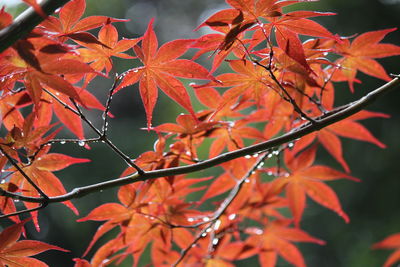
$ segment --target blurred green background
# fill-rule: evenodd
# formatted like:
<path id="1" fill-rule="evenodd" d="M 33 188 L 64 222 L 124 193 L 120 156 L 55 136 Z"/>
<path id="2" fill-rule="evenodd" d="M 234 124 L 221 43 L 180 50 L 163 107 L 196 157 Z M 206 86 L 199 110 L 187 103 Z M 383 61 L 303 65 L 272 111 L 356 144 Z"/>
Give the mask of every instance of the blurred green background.
<path id="1" fill-rule="evenodd" d="M 371 251 L 370 246 L 390 234 L 400 231 L 400 89 L 385 96 L 372 106 L 370 110 L 382 112 L 392 115 L 390 119 L 373 119 L 363 122 L 373 133 L 376 137 L 389 147 L 383 150 L 371 144 L 342 139 L 344 148 L 344 155 L 350 166 L 353 176 L 360 178 L 363 182 L 338 181 L 331 184 L 337 193 L 345 210 L 351 218 L 350 224 L 346 224 L 336 214 L 309 201 L 302 224 L 302 228 L 314 236 L 327 241 L 327 245 L 321 246 L 306 244 L 299 245 L 309 267 L 328 267 L 349 266 L 356 267 L 381 266 L 390 251 Z M 178 38 L 196 38 L 207 31 L 193 32 L 193 29 L 212 13 L 226 7 L 224 0 L 112 0 L 87 0 L 87 15 L 105 15 L 120 18 L 128 18 L 129 22 L 116 24 L 122 37 L 133 38 L 143 34 L 150 19 L 155 17 L 155 28 L 160 44 Z M 41 233 L 31 229 L 28 233 L 28 238 L 37 239 L 71 250 L 71 253 L 51 252 L 44 253 L 38 256 L 52 266 L 73 266 L 71 258 L 80 257 L 100 224 L 93 222 L 78 223 L 75 221 L 100 204 L 116 200 L 116 189 L 111 189 L 73 201 L 82 215 L 76 217 L 62 205 L 52 205 L 40 213 Z M 317 18 L 317 20 L 332 32 L 343 36 L 347 36 L 368 31 L 397 27 L 400 23 L 400 0 L 322 0 L 318 2 L 298 4 L 296 8 L 335 12 L 337 16 Z M 156 135 L 140 129 L 146 125 L 144 112 L 137 89 L 131 87 L 121 91 L 114 99 L 111 111 L 117 117 L 111 121 L 110 136 L 113 142 L 131 156 L 135 157 L 145 150 L 151 149 Z M 86 185 L 118 177 L 125 167 L 124 163 L 105 147 L 99 144 L 93 144 L 90 151 L 75 145 L 60 145 L 54 149 L 72 156 L 90 158 L 92 162 L 83 166 L 76 165 L 58 173 L 66 188 L 70 190 L 78 185 Z M 356 85 L 356 92 L 352 95 L 345 84 L 339 84 L 337 91 L 338 105 L 355 99 L 382 84 L 380 80 L 360 75 L 363 85 Z M 178 113 L 183 111 L 161 93 L 159 102 L 156 107 L 153 124 L 158 125 L 164 122 L 172 122 Z M 108 80 L 98 80 L 90 88 L 103 102 L 110 85 Z M 400 57 L 395 57 L 380 60 L 389 73 L 400 73 Z M 331 157 L 321 150 L 319 154 L 319 163 L 341 168 Z M 116 68 L 119 73 L 133 67 L 136 61 L 120 60 Z M 400 45 L 400 35 L 398 30 L 388 35 L 384 42 Z M 237 262 L 237 266 L 258 266 L 256 259 Z M 95 123 L 99 124 L 99 113 L 91 112 L 89 116 Z M 10 7 L 13 12 L 21 11 L 22 6 Z M 285 262 L 280 260 L 278 266 L 290 266 Z M 0 226 L 5 226 L 8 222 L 2 221 Z M 98 244 L 107 240 L 103 237 Z M 129 262 L 123 266 L 131 266 Z M 65 137 L 70 137 L 66 131 Z M 91 132 L 87 131 L 89 137 Z"/>

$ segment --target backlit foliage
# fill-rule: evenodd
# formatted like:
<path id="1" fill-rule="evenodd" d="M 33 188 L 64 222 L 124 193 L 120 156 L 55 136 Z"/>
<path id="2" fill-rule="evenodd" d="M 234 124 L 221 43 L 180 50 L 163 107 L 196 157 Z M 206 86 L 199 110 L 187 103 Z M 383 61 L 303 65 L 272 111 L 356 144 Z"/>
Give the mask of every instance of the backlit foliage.
<path id="1" fill-rule="evenodd" d="M 102 204 L 77 221 L 103 221 L 81 259 L 75 259 L 75 267 L 115 265 L 132 256 L 135 267 L 145 249 L 150 246 L 153 266 L 234 266 L 235 261 L 257 256 L 262 267 L 274 267 L 279 257 L 297 267 L 306 266 L 306 261 L 297 246 L 298 241 L 322 245 L 326 242 L 301 229 L 302 217 L 310 199 L 349 222 L 350 218 L 330 184 L 337 179 L 360 181 L 350 174 L 350 169 L 343 156 L 342 137 L 368 142 L 385 148 L 359 121 L 370 118 L 386 118 L 385 114 L 365 110 L 332 124 L 319 127 L 319 120 L 338 111 L 334 106 L 337 82 L 348 82 L 350 92 L 356 90 L 353 84 L 362 82 L 357 78 L 358 71 L 385 81 L 392 80 L 376 59 L 400 54 L 400 46 L 382 43 L 382 39 L 395 29 L 372 31 L 348 38 L 336 35 L 311 19 L 320 16 L 333 16 L 333 13 L 300 10 L 288 12 L 284 8 L 306 0 L 226 0 L 229 8 L 217 12 L 197 27 L 210 27 L 214 32 L 195 39 L 181 39 L 159 44 L 151 19 L 143 36 L 133 39 L 120 38 L 115 25 L 125 20 L 99 16 L 84 17 L 85 0 L 71 0 L 55 14 L 48 17 L 31 32 L 0 54 L 0 110 L 3 135 L 0 140 L 2 175 L 0 189 L 0 211 L 7 216 L 18 212 L 13 200 L 20 199 L 39 231 L 38 211 L 53 202 L 61 202 L 78 215 L 78 211 L 70 201 L 76 195 L 68 194 L 55 172 L 74 164 L 83 164 L 90 159 L 74 158 L 54 151 L 52 144 L 71 143 L 89 148 L 91 142 L 101 141 L 128 164 L 121 177 L 132 176 L 130 181 L 119 183 L 118 202 Z M 147 130 L 158 134 L 153 151 L 143 152 L 133 160 L 112 144 L 107 135 L 112 96 L 117 98 L 121 90 L 135 90 L 139 90 L 147 121 Z M 0 233 L 0 266 L 46 266 L 42 261 L 28 257 L 49 249 L 64 250 L 38 241 L 18 240 L 25 224 L 17 215 L 9 217 L 15 224 Z M 114 57 L 132 62 L 141 61 L 116 77 L 106 103 L 102 104 L 87 88 L 97 76 L 114 79 Z M 153 111 L 158 99 L 159 89 L 187 111 L 160 125 L 152 125 Z M 294 138 L 268 149 L 260 149 L 241 157 L 223 158 L 232 151 L 247 151 L 246 146 L 263 143 L 306 126 L 310 125 L 316 129 L 301 138 Z M 186 167 L 193 165 L 203 169 L 217 165 L 206 160 L 218 157 L 219 175 L 191 179 L 187 174 L 194 171 Z M 397 248 L 385 265 L 390 266 L 399 260 L 399 239 L 396 235 L 379 243 L 374 248 Z M 318 147 L 325 149 L 342 166 L 341 170 L 315 163 Z M 98 130 L 85 116 L 90 108 L 103 111 L 103 128 Z M 106 233 L 116 228 L 118 233 L 96 250 L 92 259 L 83 259 Z M 2 9 L 0 16 L 0 27 L 4 28 L 13 23 L 12 17 Z M 60 125 L 74 134 L 76 139 L 58 139 Z M 204 55 L 212 62 L 210 71 L 195 61 Z M 41 16 L 46 16 L 36 1 L 25 1 Z M 99 137 L 85 140 L 84 124 Z M 189 92 L 203 105 L 202 110 L 195 110 Z M 194 201 L 188 201 L 190 194 L 201 191 L 202 197 Z M 183 56 L 190 50 L 196 52 L 191 60 Z M 101 191 L 103 184 L 93 186 L 90 192 Z M 97 36 L 87 30 L 98 29 Z M 201 158 L 205 151 L 209 158 Z"/>

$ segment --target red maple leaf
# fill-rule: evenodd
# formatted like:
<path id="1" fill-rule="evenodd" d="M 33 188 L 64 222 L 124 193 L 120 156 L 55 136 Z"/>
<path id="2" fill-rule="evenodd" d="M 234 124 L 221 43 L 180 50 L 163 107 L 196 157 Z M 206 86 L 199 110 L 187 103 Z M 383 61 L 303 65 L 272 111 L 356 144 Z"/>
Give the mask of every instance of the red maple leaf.
<path id="1" fill-rule="evenodd" d="M 311 236 L 305 232 L 297 228 L 289 228 L 289 220 L 278 220 L 267 224 L 264 229 L 254 228 L 249 228 L 245 231 L 251 235 L 246 242 L 246 243 L 254 247 L 259 247 L 259 261 L 262 267 L 272 267 L 276 265 L 278 255 L 297 267 L 305 267 L 306 265 L 303 257 L 299 249 L 291 242 L 309 242 L 316 243 L 323 246 L 326 242 Z"/>
<path id="2" fill-rule="evenodd" d="M 186 52 L 193 40 L 177 40 L 169 42 L 163 45 L 157 50 L 158 46 L 157 38 L 152 27 L 153 19 L 149 24 L 146 32 L 143 37 L 141 47 L 135 45 L 134 49 L 136 54 L 144 65 L 130 70 L 126 72 L 122 75 L 122 80 L 116 90 L 117 91 L 124 87 L 131 85 L 139 81 L 139 88 L 142 100 L 145 108 L 147 119 L 147 127 L 151 128 L 152 115 L 154 107 L 158 97 L 157 86 L 172 99 L 191 113 L 194 118 L 196 117 L 191 104 L 190 98 L 184 85 L 176 77 L 200 79 L 208 79 L 210 76 L 208 71 L 200 65 L 190 60 L 182 59 L 176 59 Z"/>
<path id="3" fill-rule="evenodd" d="M 372 143 L 382 148 L 387 147 L 375 137 L 361 124 L 356 121 L 375 117 L 388 118 L 388 115 L 381 113 L 363 110 L 353 116 L 331 125 L 317 132 L 312 133 L 304 137 L 296 143 L 295 151 L 300 151 L 316 139 L 320 142 L 325 149 L 340 163 L 346 172 L 350 172 L 350 169 L 343 156 L 342 143 L 338 136 L 349 138 Z"/>
<path id="4" fill-rule="evenodd" d="M 340 216 L 348 223 L 349 219 L 347 215 L 342 209 L 339 201 L 335 192 L 323 182 L 344 178 L 356 181 L 360 181 L 358 179 L 328 167 L 320 165 L 312 165 L 315 159 L 316 147 L 313 147 L 296 156 L 295 156 L 293 152 L 288 150 L 285 151 L 285 163 L 290 172 L 288 173 L 284 173 L 272 182 L 271 188 L 273 192 L 279 193 L 285 190 L 291 212 L 292 212 L 296 226 L 299 226 L 304 209 L 306 205 L 306 194 L 308 196 L 321 205 L 336 212 Z"/>
<path id="5" fill-rule="evenodd" d="M 69 81 L 63 75 L 73 74 L 82 75 L 86 73 L 95 72 L 90 66 L 76 59 L 68 59 L 60 58 L 60 55 L 53 55 L 40 52 L 40 47 L 35 47 L 30 41 L 19 41 L 17 50 L 26 52 L 23 54 L 12 49 L 8 49 L 5 54 L 1 59 L 3 65 L 0 69 L 0 75 L 2 81 L 15 82 L 22 79 L 25 84 L 26 88 L 29 95 L 36 107 L 40 106 L 40 101 L 44 86 L 51 88 L 76 100 L 80 101 L 79 94 Z M 31 51 L 28 53 L 24 50 Z"/>
<path id="6" fill-rule="evenodd" d="M 126 21 L 125 19 L 117 19 L 104 16 L 91 16 L 81 19 L 85 11 L 86 5 L 86 0 L 74 0 L 70 1 L 61 8 L 59 12 L 59 19 L 53 16 L 49 16 L 46 20 L 41 23 L 41 26 L 45 27 L 47 31 L 50 31 L 51 33 L 55 33 L 62 39 L 66 37 L 85 43 L 93 43 L 102 44 L 97 38 L 87 31 L 91 29 L 97 28 L 107 23 L 113 22 L 117 22 Z"/>
<path id="7" fill-rule="evenodd" d="M 89 162 L 87 159 L 75 158 L 61 154 L 54 153 L 46 154 L 49 148 L 44 149 L 38 154 L 36 159 L 30 165 L 26 166 L 22 165 L 20 166 L 31 179 L 43 192 L 49 196 L 57 196 L 65 194 L 66 191 L 61 181 L 52 173 L 65 168 L 73 164 Z M 27 182 L 23 175 L 19 172 L 14 172 L 9 180 L 19 187 L 24 193 L 24 195 L 38 198 L 39 194 L 31 184 Z M 76 214 L 79 213 L 71 201 L 65 201 L 64 204 L 68 207 Z M 39 230 L 39 226 L 37 218 L 37 211 L 32 213 L 35 225 Z M 36 203 L 25 202 L 25 206 L 28 208 L 34 208 L 39 205 Z M 15 167 L 9 169 L 9 171 L 15 171 Z"/>
<path id="8" fill-rule="evenodd" d="M 383 240 L 373 245 L 372 249 L 395 249 L 395 250 L 388 258 L 384 264 L 383 267 L 389 267 L 400 261 L 400 233 L 390 235 Z"/>
<path id="9" fill-rule="evenodd" d="M 48 266 L 43 262 L 34 258 L 29 257 L 43 252 L 49 250 L 57 250 L 65 252 L 69 251 L 56 246 L 47 244 L 39 241 L 29 240 L 25 240 L 17 241 L 20 237 L 23 230 L 23 227 L 27 220 L 16 224 L 4 229 L 0 234 L 0 266 L 16 267 L 25 266 L 43 267 Z"/>
<path id="10" fill-rule="evenodd" d="M 379 43 L 387 34 L 396 30 L 398 28 L 392 28 L 383 30 L 367 32 L 357 36 L 351 43 L 348 39 L 344 39 L 337 43 L 334 51 L 344 57 L 339 59 L 335 63 L 341 66 L 340 71 L 335 73 L 334 80 L 344 80 L 348 81 L 350 89 L 353 93 L 354 87 L 353 83 L 357 81 L 356 78 L 357 71 L 360 71 L 371 76 L 387 81 L 391 80 L 384 69 L 374 58 L 381 58 L 400 55 L 400 47 L 392 44 L 385 44 Z"/>
<path id="11" fill-rule="evenodd" d="M 111 58 L 113 56 L 121 58 L 129 59 L 134 58 L 126 54 L 122 53 L 137 44 L 140 40 L 140 38 L 132 39 L 123 39 L 118 41 L 118 34 L 117 29 L 110 23 L 108 23 L 102 27 L 98 34 L 98 38 L 101 44 L 95 43 L 82 43 L 77 41 L 88 48 L 84 48 L 78 49 L 79 54 L 83 57 L 83 62 L 91 62 L 90 66 L 94 69 L 100 72 L 105 69 L 107 75 L 113 66 Z M 85 78 L 85 85 L 92 80 L 97 74 L 88 74 Z"/>

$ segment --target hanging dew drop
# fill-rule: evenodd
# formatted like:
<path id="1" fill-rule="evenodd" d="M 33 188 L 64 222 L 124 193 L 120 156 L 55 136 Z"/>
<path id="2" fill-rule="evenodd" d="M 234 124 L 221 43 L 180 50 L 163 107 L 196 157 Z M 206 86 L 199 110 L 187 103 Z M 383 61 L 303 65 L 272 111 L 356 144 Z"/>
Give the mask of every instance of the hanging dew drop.
<path id="1" fill-rule="evenodd" d="M 251 157 L 251 155 L 247 155 L 243 158 L 250 159 Z"/>
<path id="2" fill-rule="evenodd" d="M 67 141 L 64 140 L 60 141 L 60 144 L 65 144 L 66 142 Z"/>
<path id="3" fill-rule="evenodd" d="M 212 243 L 214 246 L 218 244 L 219 240 L 218 238 L 214 238 L 212 242 Z"/>
<path id="4" fill-rule="evenodd" d="M 83 147 L 85 144 L 86 143 L 82 140 L 81 139 L 78 143 L 79 146 Z"/>
<path id="5" fill-rule="evenodd" d="M 221 224 L 221 220 L 217 220 L 214 225 L 214 230 L 218 230 Z"/>

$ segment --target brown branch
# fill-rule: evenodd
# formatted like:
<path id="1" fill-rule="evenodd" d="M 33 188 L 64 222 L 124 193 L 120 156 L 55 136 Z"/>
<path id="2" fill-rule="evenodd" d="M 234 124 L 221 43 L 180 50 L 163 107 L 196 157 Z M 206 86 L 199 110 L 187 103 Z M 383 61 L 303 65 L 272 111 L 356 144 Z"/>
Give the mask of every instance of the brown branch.
<path id="1" fill-rule="evenodd" d="M 106 133 L 106 131 L 100 132 L 92 123 L 82 112 L 80 108 L 74 99 L 70 98 L 71 101 L 74 105 L 78 113 L 80 118 L 99 136 L 99 141 L 103 142 L 113 151 L 124 160 L 127 164 L 135 169 L 139 174 L 143 174 L 145 173 L 140 167 L 136 165 L 130 157 L 125 154 L 107 138 Z M 116 84 L 117 83 L 114 83 L 112 88 L 115 88 Z M 106 129 L 104 125 L 103 130 L 104 129 Z M 104 121 L 106 118 L 105 116 Z"/>
<path id="2" fill-rule="evenodd" d="M 34 28 L 45 19 L 35 12 L 33 8 L 28 8 L 14 20 L 12 24 L 5 28 L 0 31 L 0 53 L 7 49 L 9 47 L 13 45 L 18 40 L 23 38 L 29 34 Z M 61 7 L 65 4 L 71 0 L 46 0 L 40 5 L 45 14 L 49 15 L 55 12 L 55 10 Z"/>
<path id="3" fill-rule="evenodd" d="M 263 142 L 240 149 L 222 154 L 216 157 L 190 165 L 176 167 L 158 170 L 149 171 L 143 174 L 136 173 L 123 177 L 92 185 L 76 188 L 70 192 L 60 196 L 52 197 L 48 199 L 23 196 L 9 192 L 6 192 L 0 188 L 0 195 L 17 198 L 23 201 L 35 203 L 43 203 L 47 201 L 50 203 L 57 203 L 85 196 L 85 195 L 106 189 L 142 181 L 163 177 L 181 174 L 186 174 L 210 168 L 231 160 L 270 149 L 292 141 L 319 130 L 351 116 L 362 110 L 373 103 L 376 99 L 380 97 L 384 94 L 396 88 L 400 85 L 400 78 L 396 77 L 391 81 L 376 89 L 358 100 L 343 106 L 337 108 L 319 117 L 313 118 L 318 123 L 307 122 L 285 134 L 267 141 Z"/>
<path id="4" fill-rule="evenodd" d="M 0 219 L 8 218 L 10 217 L 19 215 L 24 214 L 30 212 L 36 211 L 44 208 L 49 204 L 47 203 L 41 203 L 38 207 L 27 209 L 22 210 L 7 214 L 1 215 L 0 214 Z"/>

